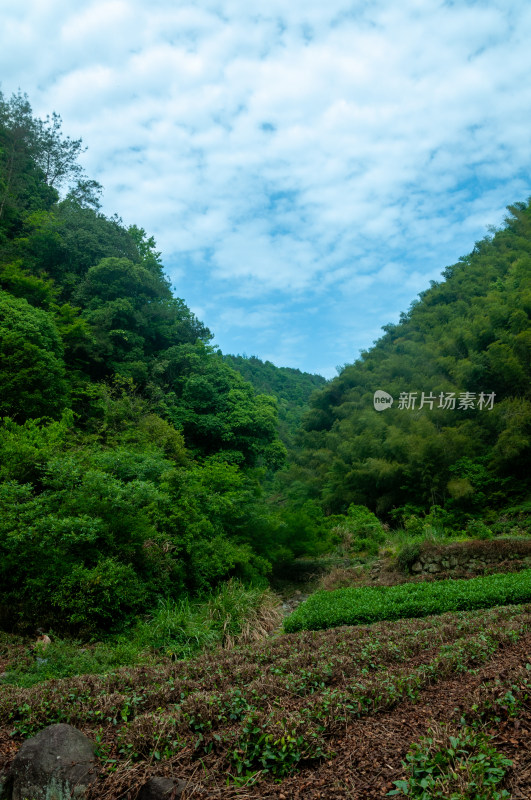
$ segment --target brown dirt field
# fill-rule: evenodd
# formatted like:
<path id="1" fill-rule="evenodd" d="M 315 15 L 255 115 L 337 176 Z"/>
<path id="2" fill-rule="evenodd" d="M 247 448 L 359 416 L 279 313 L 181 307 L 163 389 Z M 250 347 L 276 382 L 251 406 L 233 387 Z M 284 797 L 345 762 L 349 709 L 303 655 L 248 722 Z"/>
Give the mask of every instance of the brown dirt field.
<path id="1" fill-rule="evenodd" d="M 225 698 L 236 685 L 263 698 L 264 708 L 289 715 L 316 705 L 321 694 L 290 688 L 290 681 L 319 663 L 316 657 L 324 652 L 323 663 L 333 664 L 326 686 L 343 689 L 361 678 L 369 688 L 372 682 L 422 670 L 443 647 L 465 634 L 474 642 L 483 624 L 499 631 L 496 649 L 481 661 L 472 656 L 467 666 L 447 669 L 421 685 L 414 701 L 405 696 L 392 707 L 373 708 L 340 724 L 328 720 L 324 736 L 328 758 L 311 762 L 289 777 L 277 779 L 264 775 L 256 785 L 228 785 L 227 751 L 213 741 L 212 750 L 196 752 L 189 733 L 184 747 L 168 760 L 156 761 L 153 754 L 133 764 L 118 754 L 117 725 L 79 719 L 72 722 L 94 740 L 99 731 L 110 757 L 117 757 L 121 764 L 115 773 L 105 766 L 88 800 L 136 800 L 140 786 L 151 776 L 179 777 L 190 782 L 182 800 L 375 800 L 384 797 L 404 775 L 402 762 L 411 745 L 425 735 L 433 722 L 459 724 L 459 719 L 484 697 L 489 685 L 500 679 L 504 688 L 519 680 L 531 658 L 531 606 L 520 609 L 499 609 L 466 617 L 462 614 L 290 635 L 257 647 L 203 656 L 188 665 L 183 662 L 127 671 L 110 678 L 89 677 L 50 682 L 30 690 L 0 687 L 0 710 L 4 701 L 4 716 L 0 726 L 0 772 L 9 766 L 24 736 L 12 736 L 13 724 L 8 703 L 54 703 L 77 686 L 86 687 L 94 696 L 93 706 L 110 707 L 129 691 L 146 690 L 146 715 L 169 714 L 180 720 L 176 700 L 181 689 L 192 690 L 182 707 L 207 709 L 210 696 Z M 506 786 L 513 800 L 531 799 L 531 702 L 525 701 L 515 718 L 501 710 L 499 723 L 487 722 L 489 735 L 494 736 L 495 747 L 514 762 L 507 775 Z M 223 722 L 223 733 L 229 739 L 237 735 L 238 723 Z M 521 633 L 513 640 L 505 634 L 514 625 Z M 366 648 L 380 642 L 380 651 L 368 652 Z M 167 689 L 168 676 L 175 682 L 175 689 Z M 403 650 L 403 659 L 396 650 L 398 644 Z"/>
<path id="2" fill-rule="evenodd" d="M 334 738 L 330 744 L 336 755 L 330 760 L 287 779 L 280 786 L 264 782 L 254 791 L 249 791 L 247 796 L 267 800 L 380 800 L 404 774 L 401 763 L 411 745 L 425 735 L 433 721 L 446 722 L 452 719 L 458 720 L 462 711 L 470 707 L 473 698 L 482 682 L 496 677 L 502 672 L 531 661 L 531 634 L 515 646 L 503 651 L 484 668 L 473 674 L 467 674 L 445 681 L 441 681 L 423 691 L 415 705 L 408 700 L 390 712 L 352 722 L 341 737 Z M 513 800 L 529 800 L 531 796 L 531 710 L 519 714 L 518 720 L 505 720 L 496 731 L 496 748 L 515 762 L 510 772 L 508 788 L 511 792 Z M 216 796 L 230 799 L 242 796 L 235 793 L 224 793 Z"/>

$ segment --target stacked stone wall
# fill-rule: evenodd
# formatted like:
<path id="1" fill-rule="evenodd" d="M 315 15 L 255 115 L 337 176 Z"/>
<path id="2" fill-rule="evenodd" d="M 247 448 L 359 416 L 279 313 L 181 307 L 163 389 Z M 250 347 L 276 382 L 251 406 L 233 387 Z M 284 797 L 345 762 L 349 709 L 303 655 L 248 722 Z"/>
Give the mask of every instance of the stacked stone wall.
<path id="1" fill-rule="evenodd" d="M 498 571 L 507 571 L 531 568 L 531 540 L 506 540 L 471 541 L 459 542 L 444 546 L 440 546 L 428 543 L 424 543 L 418 558 L 411 566 L 412 575 L 430 575 L 435 576 L 441 573 L 448 573 L 457 575 L 470 574 L 483 574 Z"/>

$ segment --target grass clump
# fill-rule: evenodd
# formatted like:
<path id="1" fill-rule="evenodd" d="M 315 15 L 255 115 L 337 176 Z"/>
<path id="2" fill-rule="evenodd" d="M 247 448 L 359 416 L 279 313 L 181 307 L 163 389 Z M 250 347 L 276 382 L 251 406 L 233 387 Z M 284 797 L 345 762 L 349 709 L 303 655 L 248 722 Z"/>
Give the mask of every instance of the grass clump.
<path id="1" fill-rule="evenodd" d="M 29 687 L 49 679 L 67 678 L 83 674 L 106 674 L 122 667 L 152 664 L 164 657 L 173 660 L 187 659 L 204 651 L 257 641 L 279 626 L 282 618 L 280 601 L 270 590 L 254 587 L 247 587 L 237 580 L 231 580 L 219 587 L 217 591 L 200 600 L 194 600 L 187 597 L 177 600 L 162 600 L 153 612 L 120 635 L 101 642 L 86 644 L 76 640 L 62 640 L 52 635 L 52 642 L 43 650 L 21 645 L 22 637 L 7 637 L 3 646 L 0 638 L 0 654 L 4 651 L 8 662 L 1 683 Z M 11 649 L 8 643 L 11 638 L 14 643 Z M 10 648 L 14 654 L 9 657 Z"/>
<path id="2" fill-rule="evenodd" d="M 162 601 L 157 609 L 149 619 L 138 624 L 133 635 L 142 648 L 149 648 L 176 659 L 187 658 L 201 651 L 218 646 L 227 647 L 259 640 L 279 625 L 282 617 L 278 598 L 269 590 L 257 587 L 245 587 L 239 580 L 230 580 L 202 601 L 191 601 L 188 597 L 178 601 Z"/>
<path id="3" fill-rule="evenodd" d="M 375 622 L 381 620 L 392 620 L 420 617 L 454 611 L 488 608 L 499 605 L 523 603 L 531 600 L 531 570 L 525 570 L 518 573 L 497 574 L 465 580 L 442 580 L 437 582 L 409 583 L 393 586 L 348 588 L 327 592 L 323 591 L 317 592 L 300 605 L 284 622 L 285 632 L 326 629 L 342 625 L 352 625 Z"/>
<path id="4" fill-rule="evenodd" d="M 148 652 L 140 650 L 136 641 L 122 637 L 117 640 L 88 645 L 76 640 L 54 639 L 46 649 L 38 652 L 29 647 L 20 648 L 12 658 L 2 679 L 2 684 L 11 684 L 23 687 L 30 687 L 47 680 L 72 677 L 83 674 L 102 674 L 112 672 L 122 667 L 148 662 L 154 658 Z"/>

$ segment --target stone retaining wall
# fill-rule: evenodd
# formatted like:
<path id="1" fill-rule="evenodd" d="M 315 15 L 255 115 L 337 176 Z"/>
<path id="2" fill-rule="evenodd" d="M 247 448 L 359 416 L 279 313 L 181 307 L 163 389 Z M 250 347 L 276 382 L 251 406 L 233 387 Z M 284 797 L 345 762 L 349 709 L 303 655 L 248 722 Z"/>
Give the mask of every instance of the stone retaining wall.
<path id="1" fill-rule="evenodd" d="M 471 574 L 482 574 L 486 572 L 495 572 L 497 567 L 503 566 L 503 571 L 514 569 L 523 569 L 531 567 L 531 540 L 494 540 L 457 542 L 444 546 L 440 546 L 424 543 L 418 558 L 411 566 L 411 572 L 415 575 L 436 575 L 440 573 Z"/>

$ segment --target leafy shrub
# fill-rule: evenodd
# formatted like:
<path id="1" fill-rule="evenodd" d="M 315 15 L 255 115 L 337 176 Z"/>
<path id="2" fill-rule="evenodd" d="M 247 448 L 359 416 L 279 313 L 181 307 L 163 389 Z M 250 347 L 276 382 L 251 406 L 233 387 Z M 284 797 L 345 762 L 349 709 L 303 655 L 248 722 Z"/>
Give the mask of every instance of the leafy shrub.
<path id="1" fill-rule="evenodd" d="M 411 572 L 411 568 L 420 555 L 421 551 L 421 546 L 420 542 L 414 540 L 405 542 L 400 548 L 397 555 L 397 561 L 398 565 L 402 571 L 407 573 Z"/>
<path id="2" fill-rule="evenodd" d="M 345 556 L 355 552 L 367 556 L 377 556 L 380 545 L 385 541 L 385 533 L 382 525 L 376 516 L 365 506 L 351 504 L 345 516 L 336 515 L 334 520 L 337 524 L 332 530 L 332 539 L 339 547 L 340 552 Z"/>
<path id="3" fill-rule="evenodd" d="M 381 543 L 385 540 L 385 534 L 382 525 L 374 513 L 372 513 L 366 506 L 350 504 L 347 513 L 347 523 L 350 530 L 354 533 L 356 537 L 368 539 Z"/>
<path id="4" fill-rule="evenodd" d="M 417 514 L 409 513 L 405 513 L 403 519 L 404 528 L 408 536 L 422 538 L 430 540 L 440 539 L 448 535 L 453 533 L 453 522 L 452 515 L 444 509 L 437 505 L 430 506 L 430 511 L 422 517 Z"/>
<path id="5" fill-rule="evenodd" d="M 444 727 L 433 726 L 425 737 L 417 744 L 413 745 L 406 757 L 406 762 L 402 762 L 408 776 L 405 780 L 395 781 L 396 789 L 388 793 L 389 796 L 405 796 L 419 800 L 437 799 L 444 800 L 502 800 L 511 798 L 509 792 L 498 788 L 512 762 L 494 748 L 489 737 L 482 732 L 464 726 L 454 737 Z"/>
<path id="6" fill-rule="evenodd" d="M 77 564 L 69 576 L 63 578 L 53 597 L 53 603 L 61 610 L 70 624 L 89 630 L 100 628 L 120 628 L 125 621 L 140 610 L 145 602 L 148 589 L 138 581 L 138 577 L 132 567 L 121 563 L 111 558 L 102 559 L 92 570 Z"/>
<path id="7" fill-rule="evenodd" d="M 380 620 L 391 620 L 420 617 L 454 611 L 484 608 L 500 605 L 523 603 L 531 601 L 531 569 L 517 573 L 497 574 L 465 580 L 444 580 L 435 582 L 411 583 L 386 587 L 369 587 L 340 589 L 330 592 L 321 591 L 314 594 L 297 608 L 284 622 L 284 628 L 288 633 L 300 630 L 315 630 L 345 625 L 371 623 Z"/>
<path id="8" fill-rule="evenodd" d="M 531 535 L 531 501 L 526 502 L 506 509 L 502 514 L 498 514 L 491 527 L 493 531 L 496 535 Z"/>
<path id="9" fill-rule="evenodd" d="M 301 761 L 320 758 L 325 755 L 320 737 L 311 727 L 308 718 L 300 714 L 292 713 L 281 720 L 264 720 L 259 714 L 251 713 L 243 721 L 240 737 L 231 753 L 231 762 L 236 768 L 238 775 L 247 775 L 259 769 L 282 777 L 292 773 Z"/>
<path id="10" fill-rule="evenodd" d="M 41 309 L 34 308 L 24 299 L 13 297 L 0 289 L 0 380 L 2 391 L 0 398 L 0 416 L 8 415 L 20 420 L 47 415 L 57 416 L 66 404 L 67 392 L 62 342 L 52 314 Z"/>
<path id="11" fill-rule="evenodd" d="M 467 535 L 473 538 L 481 540 L 488 540 L 494 537 L 492 530 L 481 520 L 476 519 L 469 522 L 466 529 Z"/>

